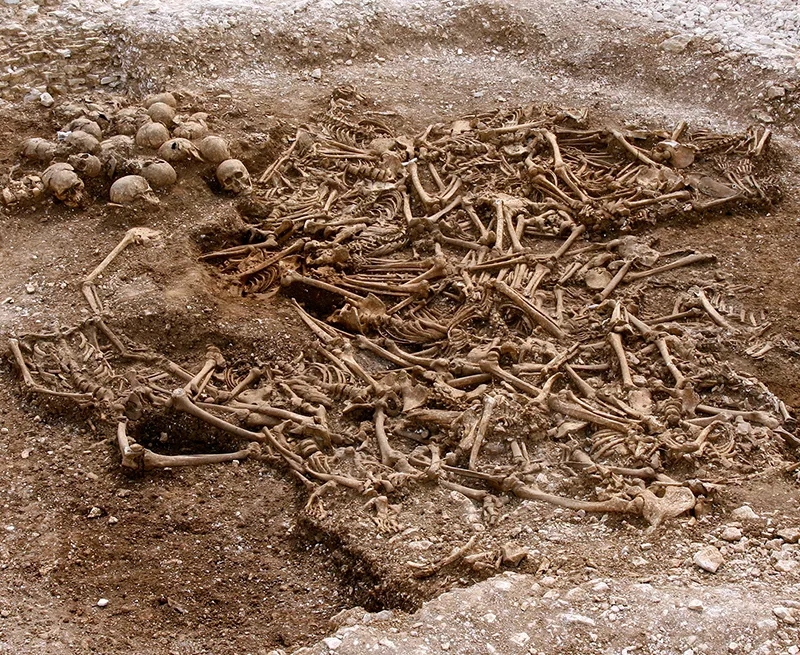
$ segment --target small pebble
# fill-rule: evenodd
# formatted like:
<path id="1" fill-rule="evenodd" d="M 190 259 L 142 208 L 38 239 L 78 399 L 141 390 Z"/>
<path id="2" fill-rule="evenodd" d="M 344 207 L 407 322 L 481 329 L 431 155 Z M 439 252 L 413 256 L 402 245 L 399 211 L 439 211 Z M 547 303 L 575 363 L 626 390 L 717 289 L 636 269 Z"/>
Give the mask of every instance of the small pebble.
<path id="1" fill-rule="evenodd" d="M 796 623 L 796 621 L 792 614 L 791 610 L 789 608 L 781 606 L 775 606 L 772 611 L 775 616 L 780 620 L 786 623 L 792 624 Z"/>
<path id="2" fill-rule="evenodd" d="M 39 101 L 41 105 L 47 108 L 52 107 L 55 101 L 50 93 L 44 92 L 39 96 Z"/>
<path id="3" fill-rule="evenodd" d="M 103 513 L 102 509 L 98 507 L 94 506 L 90 510 L 87 516 L 87 518 L 91 519 L 100 517 Z"/>
<path id="4" fill-rule="evenodd" d="M 704 606 L 701 600 L 697 599 L 691 599 L 687 604 L 687 608 L 693 611 L 700 612 L 704 611 Z"/>
<path id="5" fill-rule="evenodd" d="M 728 527 L 724 529 L 721 535 L 721 539 L 725 541 L 732 542 L 738 541 L 743 537 L 742 532 L 739 528 L 733 527 Z"/>
<path id="6" fill-rule="evenodd" d="M 735 509 L 731 512 L 731 516 L 736 519 L 743 520 L 755 520 L 759 518 L 752 508 L 747 505 L 744 505 L 740 507 Z"/>
<path id="7" fill-rule="evenodd" d="M 692 36 L 689 34 L 682 34 L 670 38 L 660 44 L 660 48 L 667 52 L 676 53 L 680 53 L 684 51 L 692 41 Z"/>
<path id="8" fill-rule="evenodd" d="M 111 516 L 110 516 L 108 520 L 108 523 L 112 525 L 113 525 L 119 522 L 119 520 L 117 517 Z"/>
<path id="9" fill-rule="evenodd" d="M 778 530 L 777 534 L 780 538 L 789 543 L 794 544 L 800 542 L 800 528 L 794 527 L 784 528 Z"/>
<path id="10" fill-rule="evenodd" d="M 786 92 L 785 88 L 781 86 L 771 86 L 767 91 L 766 96 L 768 100 L 772 100 L 785 97 Z"/>
<path id="11" fill-rule="evenodd" d="M 98 607 L 102 608 L 106 607 L 109 603 L 109 599 L 102 598 L 98 600 L 97 605 Z"/>
<path id="12" fill-rule="evenodd" d="M 342 645 L 342 640 L 336 637 L 330 637 L 323 639 L 323 643 L 328 647 L 328 649 L 332 651 L 337 649 Z"/>

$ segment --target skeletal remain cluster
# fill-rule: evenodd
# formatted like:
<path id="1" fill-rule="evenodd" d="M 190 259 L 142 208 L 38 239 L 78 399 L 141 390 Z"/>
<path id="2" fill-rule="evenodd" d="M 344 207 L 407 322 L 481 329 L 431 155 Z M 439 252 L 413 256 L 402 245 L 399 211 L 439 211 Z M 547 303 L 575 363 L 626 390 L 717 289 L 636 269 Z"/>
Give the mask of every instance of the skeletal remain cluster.
<path id="1" fill-rule="evenodd" d="M 122 106 L 116 102 L 105 103 L 70 104 L 54 108 L 54 112 L 66 121 L 54 142 L 37 136 L 26 140 L 20 148 L 20 163 L 9 171 L 7 184 L 0 194 L 4 204 L 11 207 L 29 205 L 47 196 L 71 208 L 85 207 L 94 196 L 106 197 L 111 203 L 130 206 L 152 206 L 160 203 L 156 190 L 166 189 L 178 182 L 177 168 L 184 162 L 200 162 L 211 166 L 223 190 L 235 194 L 247 193 L 250 188 L 249 174 L 241 161 L 231 158 L 228 142 L 222 137 L 210 134 L 208 113 L 201 112 L 185 115 L 177 113 L 177 100 L 172 93 L 161 93 L 146 99 L 142 106 Z M 44 171 L 31 170 L 45 165 Z"/>
<path id="2" fill-rule="evenodd" d="M 737 202 L 765 203 L 767 193 L 754 174 L 770 135 L 761 129 L 725 138 L 685 130 L 641 132 L 586 128 L 576 113 L 536 107 L 476 116 L 430 127 L 418 136 L 397 134 L 350 89 L 337 92 L 326 115 L 302 128 L 253 186 L 253 194 L 238 207 L 250 224 L 239 242 L 200 258 L 245 294 L 271 294 L 290 305 L 318 342 L 290 364 L 230 362 L 212 345 L 195 373 L 116 334 L 106 323 L 94 280 L 126 246 L 154 236 L 129 234 L 83 284 L 94 318 L 69 330 L 12 339 L 12 354 L 29 390 L 99 407 L 116 422 L 123 467 L 142 470 L 250 457 L 282 465 L 310 491 L 307 512 L 323 518 L 322 494 L 338 488 L 365 495 L 380 530 L 395 531 L 403 524 L 397 500 L 423 485 L 438 485 L 477 503 L 488 523 L 498 520 L 502 499 L 541 501 L 576 510 L 637 514 L 654 526 L 688 511 L 703 513 L 719 483 L 736 475 L 783 463 L 787 445 L 798 445 L 793 416 L 761 382 L 736 372 L 716 355 L 721 341 L 754 344 L 771 328 L 765 316 L 724 311 L 731 289 L 712 275 L 713 256 L 691 251 L 660 252 L 652 241 L 631 235 L 587 241 L 596 228 L 619 227 Z M 151 411 L 185 413 L 241 442 L 241 449 L 225 455 L 168 457 L 139 445 L 131 428 Z M 464 560 L 479 568 L 490 564 L 463 551 Z M 693 268 L 694 285 L 672 271 Z"/>

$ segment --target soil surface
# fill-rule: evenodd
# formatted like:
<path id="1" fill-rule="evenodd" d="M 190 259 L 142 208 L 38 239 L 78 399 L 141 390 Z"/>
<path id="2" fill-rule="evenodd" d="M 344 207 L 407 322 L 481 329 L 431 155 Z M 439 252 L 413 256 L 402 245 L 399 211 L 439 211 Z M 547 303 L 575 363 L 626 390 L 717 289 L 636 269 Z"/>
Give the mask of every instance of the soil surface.
<path id="1" fill-rule="evenodd" d="M 713 37 L 698 37 L 679 53 L 659 47 L 677 28 L 617 9 L 600 9 L 583 2 L 357 2 L 205 3 L 171 2 L 11 4 L 0 6 L 0 50 L 11 66 L 0 78 L 0 187 L 5 186 L 24 138 L 54 136 L 73 101 L 135 103 L 154 91 L 175 91 L 183 113 L 207 112 L 213 131 L 226 137 L 255 178 L 276 160 L 283 128 L 324 112 L 334 89 L 350 83 L 374 102 L 374 111 L 416 133 L 432 122 L 531 102 L 591 110 L 594 122 L 633 127 L 689 125 L 729 133 L 759 121 L 773 129 L 769 164 L 782 197 L 766 212 L 735 211 L 648 227 L 660 250 L 698 249 L 716 255 L 721 272 L 738 285 L 737 304 L 769 319 L 772 348 L 759 360 L 734 347 L 726 354 L 731 366 L 763 381 L 793 415 L 800 402 L 800 182 L 800 88 L 791 66 L 762 67 L 764 52 L 751 59 Z M 129 475 L 120 468 L 113 424 L 69 405 L 25 392 L 9 356 L 0 367 L 0 646 L 9 653 L 262 654 L 312 645 L 331 631 L 330 618 L 349 608 L 411 612 L 444 591 L 472 585 L 491 574 L 453 565 L 422 581 L 410 578 L 408 560 L 444 557 L 472 535 L 475 507 L 437 486 L 404 508 L 398 535 L 380 533 L 360 497 L 326 496 L 323 518 L 302 512 L 307 496 L 286 471 L 255 460 Z M 0 211 L 0 344 L 16 334 L 47 331 L 89 318 L 80 288 L 84 278 L 134 225 L 161 230 L 159 243 L 130 247 L 98 283 L 115 328 L 193 371 L 209 343 L 217 344 L 229 361 L 291 362 L 313 338 L 284 298 L 240 297 L 197 258 L 241 223 L 233 200 L 210 192 L 207 167 L 192 163 L 156 209 L 132 210 L 96 202 L 81 210 L 49 202 Z M 533 502 L 520 503 L 490 530 L 493 544 L 521 543 L 528 553 L 517 569 L 541 582 L 537 598 L 552 587 L 605 595 L 604 580 L 641 605 L 642 618 L 624 628 L 632 634 L 654 620 L 664 606 L 642 600 L 650 591 L 688 583 L 709 607 L 752 592 L 758 605 L 784 607 L 800 584 L 800 546 L 778 532 L 800 527 L 799 472 L 776 467 L 722 479 L 709 515 L 679 518 L 651 533 L 643 521 L 584 515 Z M 708 652 L 797 652 L 800 610 L 789 604 L 789 620 L 736 613 L 747 642 L 728 631 L 708 641 Z M 189 420 L 149 425 L 139 439 L 169 454 L 229 451 L 227 438 Z M 604 652 L 600 646 L 624 648 L 610 631 L 597 630 L 597 650 L 568 650 L 534 635 L 525 652 Z M 692 558 L 704 546 L 718 546 L 727 563 L 714 575 L 699 571 Z M 694 624 L 667 642 L 652 640 L 635 652 L 683 653 Z M 692 599 L 671 587 L 663 595 L 678 605 Z M 730 515 L 742 505 L 753 507 L 754 519 Z M 725 527 L 743 531 L 737 540 L 723 539 Z M 702 623 L 708 612 L 687 615 Z"/>

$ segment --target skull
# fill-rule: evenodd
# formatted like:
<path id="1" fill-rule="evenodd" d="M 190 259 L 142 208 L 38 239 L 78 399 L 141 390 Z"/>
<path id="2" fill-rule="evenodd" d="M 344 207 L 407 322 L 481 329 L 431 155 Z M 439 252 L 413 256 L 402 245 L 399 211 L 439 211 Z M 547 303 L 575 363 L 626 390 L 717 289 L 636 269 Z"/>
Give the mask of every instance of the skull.
<path id="1" fill-rule="evenodd" d="M 163 103 L 173 108 L 177 107 L 177 101 L 173 94 L 168 92 L 163 92 L 147 97 L 144 102 L 144 105 L 147 109 L 156 103 Z"/>
<path id="2" fill-rule="evenodd" d="M 22 156 L 28 159 L 32 159 L 38 161 L 51 161 L 56 154 L 57 150 L 57 146 L 43 138 L 35 137 L 25 141 L 21 151 Z"/>
<path id="3" fill-rule="evenodd" d="M 137 131 L 135 139 L 137 145 L 141 147 L 156 149 L 171 138 L 168 130 L 161 122 L 150 122 L 142 125 Z"/>
<path id="4" fill-rule="evenodd" d="M 151 159 L 144 162 L 141 167 L 141 176 L 145 178 L 151 186 L 157 188 L 169 186 L 175 183 L 177 179 L 177 175 L 175 170 L 168 162 L 158 159 Z"/>
<path id="5" fill-rule="evenodd" d="M 131 136 L 119 134 L 105 139 L 100 145 L 100 158 L 102 159 L 111 155 L 119 157 L 124 157 L 129 156 L 133 153 L 134 147 L 134 140 Z"/>
<path id="6" fill-rule="evenodd" d="M 219 164 L 216 171 L 216 178 L 224 190 L 236 194 L 246 193 L 251 191 L 251 181 L 249 173 L 243 163 L 237 159 L 228 159 Z"/>
<path id="7" fill-rule="evenodd" d="M 158 122 L 167 126 L 171 125 L 175 116 L 175 109 L 166 103 L 160 102 L 155 102 L 148 107 L 147 112 L 150 117 L 154 122 Z"/>
<path id="8" fill-rule="evenodd" d="M 95 155 L 99 150 L 99 140 L 94 136 L 80 130 L 69 132 L 65 142 L 71 152 L 88 152 Z"/>
<path id="9" fill-rule="evenodd" d="M 119 110 L 114 117 L 114 129 L 118 135 L 125 135 L 132 136 L 136 133 L 138 128 L 145 122 L 151 121 L 144 110 L 138 107 L 130 107 Z"/>
<path id="10" fill-rule="evenodd" d="M 80 131 L 91 135 L 97 139 L 98 141 L 102 139 L 102 129 L 98 123 L 84 116 L 74 119 L 67 125 L 63 131 L 68 132 L 75 132 Z"/>
<path id="11" fill-rule="evenodd" d="M 78 172 L 82 173 L 87 177 L 95 178 L 101 175 L 103 167 L 99 158 L 88 153 L 80 153 L 82 154 L 71 155 L 68 160 L 70 165 Z"/>
<path id="12" fill-rule="evenodd" d="M 78 207 L 83 200 L 84 183 L 78 176 L 71 165 L 67 163 L 56 163 L 47 168 L 42 175 L 42 181 L 46 191 L 53 195 L 59 200 L 69 207 Z"/>
<path id="13" fill-rule="evenodd" d="M 208 134 L 208 126 L 204 123 L 193 121 L 186 121 L 177 126 L 173 131 L 174 136 L 177 137 L 186 138 L 190 140 L 196 140 L 201 139 Z"/>
<path id="14" fill-rule="evenodd" d="M 123 205 L 128 205 L 142 201 L 148 204 L 156 205 L 160 202 L 153 192 L 148 182 L 144 177 L 137 175 L 129 175 L 120 178 L 113 183 L 110 189 L 110 199 L 112 203 Z"/>
<path id="15" fill-rule="evenodd" d="M 230 154 L 227 142 L 222 138 L 218 136 L 206 136 L 199 144 L 199 149 L 201 154 L 206 161 L 217 165 L 230 158 Z"/>
<path id="16" fill-rule="evenodd" d="M 169 162 L 183 161 L 194 157 L 202 162 L 202 157 L 196 146 L 190 140 L 183 138 L 174 138 L 162 144 L 158 151 L 158 157 Z"/>

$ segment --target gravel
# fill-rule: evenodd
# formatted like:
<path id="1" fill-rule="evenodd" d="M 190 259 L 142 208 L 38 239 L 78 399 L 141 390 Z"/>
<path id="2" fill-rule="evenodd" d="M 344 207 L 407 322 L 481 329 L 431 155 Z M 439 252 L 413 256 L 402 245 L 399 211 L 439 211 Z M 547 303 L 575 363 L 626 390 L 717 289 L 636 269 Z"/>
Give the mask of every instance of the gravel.
<path id="1" fill-rule="evenodd" d="M 596 0 L 594 6 L 626 11 L 644 18 L 663 28 L 700 40 L 717 41 L 729 50 L 753 57 L 755 62 L 766 68 L 787 71 L 800 71 L 800 4 L 795 0 L 745 0 L 738 2 L 727 0 Z"/>
<path id="2" fill-rule="evenodd" d="M 634 28 L 643 22 L 655 29 L 665 31 L 665 37 L 678 36 L 705 49 L 716 44 L 722 49 L 750 57 L 757 65 L 788 74 L 800 72 L 800 3 L 796 0 L 613 0 L 571 0 L 553 4 L 541 3 L 536 0 L 517 0 L 508 3 L 507 9 L 512 11 L 515 5 L 522 9 L 541 4 L 543 25 L 552 20 L 559 22 L 572 10 L 607 10 L 630 15 L 620 21 Z M 379 3 L 372 0 L 209 0 L 200 4 L 189 0 L 141 0 L 131 3 L 121 0 L 66 0 L 62 6 L 69 10 L 88 11 L 104 22 L 111 13 L 141 28 L 169 31 L 200 26 L 228 28 L 250 19 L 261 20 L 267 16 L 265 26 L 270 30 L 282 23 L 307 20 L 312 17 L 324 18 L 332 27 L 357 15 L 361 22 L 368 22 L 381 14 L 408 28 L 424 30 L 424 24 L 434 19 L 440 25 L 446 25 L 459 9 L 491 5 L 484 0 L 385 0 Z"/>

